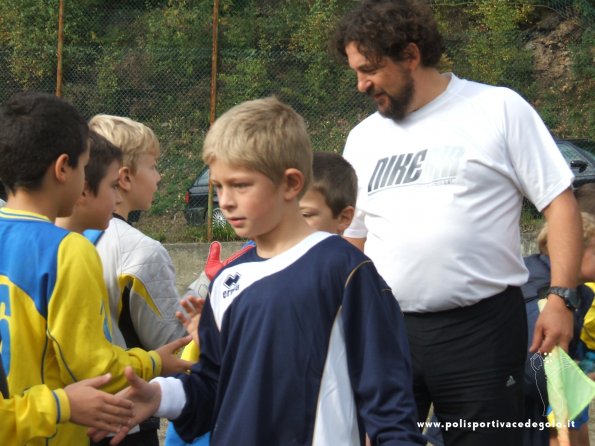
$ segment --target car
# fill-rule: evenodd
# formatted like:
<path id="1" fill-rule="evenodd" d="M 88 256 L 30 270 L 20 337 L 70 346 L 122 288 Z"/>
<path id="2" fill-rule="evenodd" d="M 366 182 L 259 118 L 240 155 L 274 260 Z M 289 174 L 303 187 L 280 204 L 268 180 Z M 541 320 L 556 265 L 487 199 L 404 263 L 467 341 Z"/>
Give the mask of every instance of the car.
<path id="1" fill-rule="evenodd" d="M 575 188 L 587 183 L 591 183 L 595 182 L 595 141 L 584 139 L 556 139 L 555 142 L 574 174 L 575 178 L 573 184 Z M 206 165 L 201 170 L 193 183 L 187 190 L 185 196 L 185 204 L 184 215 L 188 224 L 193 225 L 201 225 L 205 223 L 207 218 L 208 187 L 209 181 L 209 170 Z M 218 199 L 215 193 L 213 195 L 213 226 L 224 226 L 226 221 L 221 210 L 218 205 Z M 539 213 L 534 209 L 534 213 Z"/>
<path id="2" fill-rule="evenodd" d="M 555 141 L 558 147 L 574 174 L 575 178 L 573 182 L 573 187 L 576 188 L 584 184 L 595 182 L 595 141 L 583 139 L 556 139 Z"/>
<path id="3" fill-rule="evenodd" d="M 184 217 L 189 225 L 203 225 L 207 220 L 207 211 L 209 183 L 209 170 L 206 165 L 199 173 L 192 185 L 187 190 L 185 196 L 185 202 Z M 218 205 L 218 199 L 216 193 L 213 193 L 213 209 L 212 220 L 213 226 L 223 227 L 227 224 L 224 216 Z"/>

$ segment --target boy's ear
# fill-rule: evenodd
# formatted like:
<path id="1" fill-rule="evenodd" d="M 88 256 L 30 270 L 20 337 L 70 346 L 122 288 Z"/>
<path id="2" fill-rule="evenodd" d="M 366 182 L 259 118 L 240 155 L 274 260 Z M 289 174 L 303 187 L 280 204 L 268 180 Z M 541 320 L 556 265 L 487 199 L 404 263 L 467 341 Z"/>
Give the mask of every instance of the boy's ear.
<path id="1" fill-rule="evenodd" d="M 346 206 L 340 213 L 338 217 L 338 231 L 340 235 L 349 227 L 354 217 L 355 209 L 353 206 Z"/>
<path id="2" fill-rule="evenodd" d="M 304 187 L 304 177 L 303 173 L 299 170 L 295 168 L 290 168 L 285 170 L 284 177 L 284 181 L 285 193 L 286 199 L 290 200 L 296 198 Z"/>
<path id="3" fill-rule="evenodd" d="M 68 164 L 69 158 L 68 154 L 61 154 L 56 160 L 53 165 L 52 172 L 56 180 L 60 183 L 64 183 L 68 176 L 69 171 L 73 168 Z"/>
<path id="4" fill-rule="evenodd" d="M 88 199 L 91 195 L 91 190 L 89 189 L 88 182 L 85 180 L 83 191 L 81 195 L 77 200 L 75 204 L 75 208 L 77 206 L 82 206 L 86 205 Z"/>
<path id="5" fill-rule="evenodd" d="M 119 170 L 119 178 L 118 185 L 121 191 L 125 191 L 126 192 L 130 191 L 131 187 L 131 172 L 129 167 L 127 166 L 122 166 Z"/>

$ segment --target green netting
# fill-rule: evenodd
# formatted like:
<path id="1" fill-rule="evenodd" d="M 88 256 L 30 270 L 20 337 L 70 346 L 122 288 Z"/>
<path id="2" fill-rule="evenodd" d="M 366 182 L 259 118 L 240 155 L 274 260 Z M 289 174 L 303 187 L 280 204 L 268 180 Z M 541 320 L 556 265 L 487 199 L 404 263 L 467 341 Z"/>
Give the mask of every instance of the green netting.
<path id="1" fill-rule="evenodd" d="M 213 2 L 204 0 L 139 0 L 123 2 L 112 0 L 64 0 L 63 96 L 77 106 L 88 119 L 96 113 L 124 115 L 142 121 L 154 129 L 164 147 L 160 167 L 164 179 L 149 218 L 155 219 L 151 234 L 168 241 L 186 238 L 186 228 L 171 222 L 183 222 L 184 194 L 201 168 L 200 147 L 209 125 Z M 595 69 L 593 62 L 595 35 L 593 28 L 594 8 L 589 0 L 544 1 L 444 0 L 432 2 L 448 45 L 443 66 L 468 79 L 513 87 L 535 106 L 556 137 L 593 138 L 595 126 L 593 109 Z M 328 34 L 335 20 L 354 4 L 356 0 L 221 0 L 219 15 L 219 41 L 217 81 L 217 114 L 244 100 L 274 94 L 293 105 L 307 120 L 315 149 L 341 151 L 349 129 L 375 109 L 371 101 L 356 92 L 354 74 L 331 58 L 327 50 Z M 0 4 L 0 101 L 22 89 L 56 91 L 58 0 L 3 0 Z"/>

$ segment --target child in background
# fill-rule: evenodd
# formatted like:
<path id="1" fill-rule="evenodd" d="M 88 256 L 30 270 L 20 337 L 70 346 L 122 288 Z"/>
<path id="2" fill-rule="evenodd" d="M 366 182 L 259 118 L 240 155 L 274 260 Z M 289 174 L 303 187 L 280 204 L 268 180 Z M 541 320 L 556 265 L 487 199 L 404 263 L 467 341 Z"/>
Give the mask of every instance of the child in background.
<path id="1" fill-rule="evenodd" d="M 189 366 L 172 353 L 186 343 L 185 339 L 151 352 L 134 349 L 125 351 L 108 341 L 109 327 L 106 311 L 108 303 L 101 272 L 101 263 L 93 246 L 79 234 L 67 231 L 54 225 L 55 218 L 69 216 L 84 187 L 84 169 L 89 157 L 87 124 L 74 107 L 59 98 L 47 94 L 30 92 L 13 95 L 0 109 L 0 179 L 8 191 L 7 206 L 0 210 L 0 325 L 2 332 L 1 355 L 11 398 L 20 396 L 33 386 L 44 384 L 50 389 L 59 389 L 88 378 L 111 373 L 114 378 L 102 388 L 110 393 L 120 390 L 126 381 L 123 375 L 124 368 L 130 365 L 145 378 L 184 370 Z M 30 445 L 79 445 L 88 442 L 85 430 L 71 422 L 58 424 L 51 436 L 31 441 Z M 70 405 L 63 392 L 44 393 L 47 407 L 57 407 L 58 415 Z"/>
<path id="2" fill-rule="evenodd" d="M 583 356 L 579 364 L 585 373 L 592 375 L 595 371 L 595 304 L 592 305 L 585 314 L 580 336 L 580 342 L 578 347 Z M 595 216 L 595 183 L 587 183 L 574 190 L 574 194 L 581 211 Z M 584 284 L 592 290 L 595 290 L 595 284 L 592 280 Z"/>
<path id="3" fill-rule="evenodd" d="M 94 116 L 89 123 L 90 128 L 122 150 L 123 160 L 119 172 L 118 186 L 121 199 L 116 205 L 115 211 L 107 229 L 101 232 L 85 232 L 86 236 L 95 243 L 104 267 L 104 279 L 109 293 L 110 311 L 115 343 L 125 348 L 138 347 L 145 349 L 154 349 L 185 335 L 185 331 L 175 314 L 178 307 L 179 297 L 175 283 L 175 272 L 171 258 L 161 243 L 142 233 L 128 222 L 129 212 L 137 210 L 149 210 L 161 178 L 157 170 L 157 160 L 160 154 L 160 144 L 154 132 L 145 125 L 129 118 L 102 114 Z M 124 445 L 158 446 L 159 442 L 157 432 L 161 424 L 157 418 L 153 418 L 140 425 L 140 432 L 132 432 L 125 441 Z"/>
<path id="4" fill-rule="evenodd" d="M 593 300 L 593 292 L 583 284 L 595 280 L 595 216 L 582 211 L 583 237 L 584 248 L 579 275 L 579 286 L 575 288 L 581 304 L 574 313 L 574 335 L 568 349 L 568 354 L 575 359 L 581 359 L 582 355 L 578 348 L 580 332 L 583 326 L 583 319 Z M 529 339 L 528 346 L 532 341 L 531 337 L 539 312 L 537 301 L 546 296 L 550 285 L 550 263 L 548 245 L 548 225 L 545 223 L 537 238 L 539 253 L 523 258 L 529 271 L 529 280 L 522 288 L 527 314 Z M 527 418 L 539 422 L 547 422 L 545 415 L 548 404 L 547 390 L 542 359 L 538 354 L 528 355 L 525 371 L 525 405 Z M 588 408 L 575 419 L 569 431 L 570 439 L 573 446 L 588 444 Z M 524 428 L 523 445 L 550 445 L 550 432 L 533 428 Z"/>
<path id="5" fill-rule="evenodd" d="M 332 152 L 313 152 L 313 180 L 310 187 L 299 202 L 300 208 L 303 216 L 311 227 L 315 229 L 341 235 L 350 224 L 354 216 L 357 193 L 357 178 L 352 165 L 340 155 Z"/>
<path id="6" fill-rule="evenodd" d="M 56 225 L 75 232 L 82 233 L 88 229 L 103 230 L 107 228 L 112 217 L 118 197 L 119 170 L 122 162 L 122 151 L 106 139 L 92 130 L 89 134 L 90 146 L 90 157 L 89 162 L 85 168 L 85 183 L 82 195 L 76 202 L 72 215 L 56 219 Z"/>
<path id="7" fill-rule="evenodd" d="M 222 115 L 207 132 L 202 157 L 209 166 L 222 211 L 238 236 L 252 239 L 257 245 L 227 265 L 214 279 L 199 324 L 201 356 L 189 375 L 146 383 L 127 370 L 132 386 L 124 393 L 135 402 L 136 417 L 145 417 L 155 412 L 172 420 L 185 442 L 211 430 L 211 445 L 311 444 L 361 445 L 367 431 L 373 443 L 409 445 L 425 444 L 416 425 L 416 412 L 411 386 L 410 362 L 402 315 L 394 297 L 367 257 L 340 237 L 311 229 L 302 217 L 298 202 L 308 186 L 311 175 L 311 148 L 303 120 L 293 109 L 273 98 L 244 102 Z M 93 432 L 96 439 L 104 433 Z"/>

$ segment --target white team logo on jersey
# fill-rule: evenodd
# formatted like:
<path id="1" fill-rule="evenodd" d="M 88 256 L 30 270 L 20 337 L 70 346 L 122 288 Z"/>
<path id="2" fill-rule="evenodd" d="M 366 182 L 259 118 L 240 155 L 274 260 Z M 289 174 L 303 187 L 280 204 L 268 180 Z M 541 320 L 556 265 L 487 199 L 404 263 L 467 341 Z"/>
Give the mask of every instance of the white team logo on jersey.
<path id="1" fill-rule="evenodd" d="M 228 289 L 223 292 L 223 298 L 229 297 L 234 293 L 239 290 L 239 280 L 241 276 L 237 271 L 235 274 L 229 274 L 223 282 L 223 285 Z"/>

